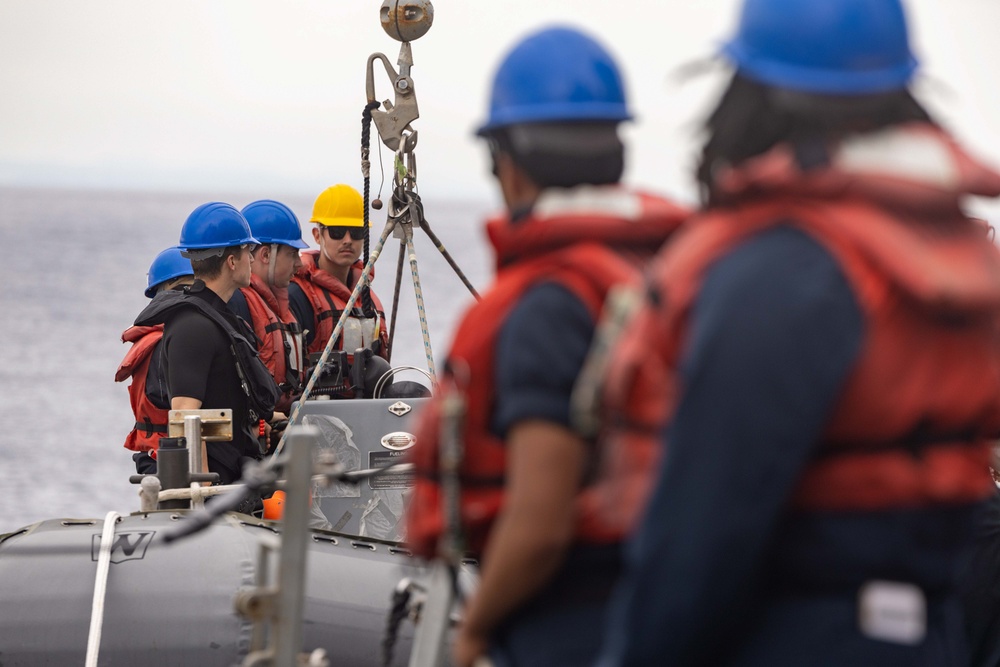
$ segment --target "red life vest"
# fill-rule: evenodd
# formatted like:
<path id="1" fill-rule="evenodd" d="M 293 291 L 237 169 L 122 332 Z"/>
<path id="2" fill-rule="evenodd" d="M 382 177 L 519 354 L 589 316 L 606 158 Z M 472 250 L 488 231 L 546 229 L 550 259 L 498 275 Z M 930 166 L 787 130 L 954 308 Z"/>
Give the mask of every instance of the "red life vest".
<path id="1" fill-rule="evenodd" d="M 307 350 L 307 354 L 314 354 L 323 350 L 353 291 L 333 276 L 318 267 L 319 250 L 300 252 L 303 267 L 292 278 L 302 289 L 309 300 L 314 314 L 315 335 Z M 384 325 L 385 314 L 381 302 L 373 291 L 369 291 L 377 313 L 375 320 L 371 324 L 376 336 L 381 342 L 379 355 L 385 357 L 388 343 L 388 335 Z M 361 277 L 364 266 L 359 260 L 350 269 L 350 283 L 355 286 Z M 343 350 L 344 333 L 335 344 L 334 350 Z M 356 302 L 354 307 L 360 310 L 361 304 Z M 352 356 L 354 350 L 347 350 Z M 374 280 L 374 271 L 370 277 Z"/>
<path id="2" fill-rule="evenodd" d="M 251 323 L 255 334 L 260 342 L 258 352 L 261 360 L 268 369 L 282 393 L 275 408 L 286 411 L 302 388 L 305 368 L 301 329 L 288 306 L 287 295 L 281 300 L 258 275 L 252 275 L 250 288 L 241 288 L 251 315 Z"/>
<path id="3" fill-rule="evenodd" d="M 456 386 L 463 394 L 466 411 L 461 432 L 463 451 L 460 473 L 460 515 L 467 548 L 481 552 L 493 522 L 503 503 L 506 450 L 503 442 L 490 432 L 495 387 L 494 360 L 496 338 L 504 322 L 524 292 L 535 284 L 554 282 L 565 287 L 585 304 L 596 323 L 610 286 L 640 282 L 638 258 L 651 256 L 688 214 L 667 200 L 614 188 L 588 188 L 569 194 L 572 201 L 541 201 L 530 218 L 513 224 L 506 220 L 493 220 L 486 228 L 497 255 L 498 271 L 494 285 L 466 313 L 456 331 L 442 387 Z M 407 542 L 419 555 L 433 557 L 446 528 L 440 481 L 439 442 L 441 391 L 424 410 L 411 456 L 417 472 L 408 510 Z M 599 479 L 582 490 L 577 498 L 577 537 L 580 542 L 607 543 L 620 540 L 626 527 L 606 521 L 600 507 L 604 492 Z M 645 459 L 648 452 L 634 454 L 636 459 Z M 611 243 L 622 252 L 609 249 Z"/>
<path id="4" fill-rule="evenodd" d="M 132 380 L 128 388 L 132 410 L 137 421 L 125 440 L 124 447 L 134 451 L 144 451 L 155 450 L 158 446 L 159 439 L 167 434 L 168 410 L 155 406 L 146 395 L 146 379 L 151 357 L 155 347 L 163 337 L 163 324 L 151 326 L 132 326 L 122 334 L 122 341 L 133 344 L 116 371 L 115 382 L 122 382 L 131 376 Z"/>
<path id="5" fill-rule="evenodd" d="M 920 218 L 890 212 L 862 197 L 820 198 L 786 194 L 709 212 L 693 220 L 655 267 L 652 292 L 656 296 L 635 321 L 605 388 L 613 412 L 621 412 L 628 427 L 619 429 L 619 437 L 645 439 L 670 418 L 683 391 L 674 373 L 689 331 L 691 313 L 703 278 L 714 262 L 751 236 L 778 225 L 793 225 L 820 243 L 840 265 L 867 321 L 862 351 L 830 416 L 818 449 L 798 483 L 791 503 L 800 510 L 871 511 L 966 503 L 983 499 L 996 490 L 988 472 L 990 440 L 1000 434 L 1000 254 L 976 224 L 957 213 Z M 650 355 L 649 341 L 658 342 Z"/>

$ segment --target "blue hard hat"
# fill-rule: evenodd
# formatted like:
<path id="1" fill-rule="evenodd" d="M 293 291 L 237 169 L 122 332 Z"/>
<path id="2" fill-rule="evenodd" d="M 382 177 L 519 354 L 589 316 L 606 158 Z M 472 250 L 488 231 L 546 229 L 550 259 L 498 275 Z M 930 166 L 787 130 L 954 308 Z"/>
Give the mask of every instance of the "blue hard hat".
<path id="1" fill-rule="evenodd" d="M 253 236 L 246 220 L 234 206 L 220 202 L 210 202 L 197 207 L 189 216 L 182 227 L 178 247 L 183 251 L 203 249 L 221 248 L 246 244 L 260 244 Z"/>
<path id="2" fill-rule="evenodd" d="M 573 28 L 550 28 L 535 33 L 522 40 L 504 58 L 493 80 L 488 119 L 477 131 L 480 136 L 500 127 L 525 123 L 569 121 L 623 121 L 631 118 L 626 102 L 622 75 L 610 54 L 594 39 Z"/>
<path id="3" fill-rule="evenodd" d="M 917 62 L 910 48 L 905 16 L 900 0 L 745 0 L 736 35 L 723 46 L 723 52 L 745 76 L 772 86 L 812 93 L 843 95 L 865 95 L 905 88 L 917 67 Z"/>
<path id="4" fill-rule="evenodd" d="M 309 246 L 301 240 L 302 234 L 300 224 L 295 214 L 288 206 L 273 200 L 260 200 L 251 203 L 244 207 L 241 212 L 249 225 L 252 234 L 261 244 L 281 244 L 304 250 Z"/>
<path id="5" fill-rule="evenodd" d="M 147 288 L 144 293 L 147 298 L 154 298 L 157 286 L 169 280 L 179 277 L 194 274 L 189 260 L 182 255 L 179 247 L 173 246 L 162 251 L 156 256 L 150 266 L 147 275 Z"/>

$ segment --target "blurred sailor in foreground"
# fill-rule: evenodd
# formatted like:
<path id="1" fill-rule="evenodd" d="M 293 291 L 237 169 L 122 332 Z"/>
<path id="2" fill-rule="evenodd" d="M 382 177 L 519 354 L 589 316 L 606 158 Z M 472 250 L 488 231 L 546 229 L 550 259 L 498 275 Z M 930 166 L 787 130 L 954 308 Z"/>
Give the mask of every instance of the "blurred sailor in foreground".
<path id="1" fill-rule="evenodd" d="M 978 225 L 961 213 L 966 195 L 1000 195 L 1000 175 L 976 161 L 932 121 L 907 90 L 915 68 L 900 0 L 746 0 L 737 32 L 723 50 L 737 70 L 711 117 L 698 173 L 706 207 L 656 262 L 647 304 L 627 336 L 606 390 L 622 424 L 658 410 L 666 449 L 653 497 L 628 553 L 627 574 L 615 597 L 602 665 L 965 665 L 968 658 L 956 585 L 981 503 L 993 492 L 987 444 L 1000 433 L 1000 255 Z"/>
<path id="2" fill-rule="evenodd" d="M 446 535 L 441 491 L 439 410 L 443 396 L 456 392 L 468 408 L 461 436 L 464 448 L 459 476 L 461 528 L 466 547 L 481 559 L 481 584 L 466 608 L 454 647 L 455 662 L 463 667 L 487 652 L 501 665 L 586 665 L 594 658 L 608 594 L 620 568 L 621 525 L 605 523 L 595 510 L 593 469 L 599 456 L 593 444 L 570 425 L 570 395 L 590 346 L 606 294 L 614 284 L 638 282 L 641 262 L 651 257 L 688 213 L 667 200 L 620 187 L 625 151 L 618 135 L 618 123 L 629 119 L 621 72 L 604 47 L 576 29 L 550 28 L 521 40 L 501 63 L 494 80 L 488 120 L 477 132 L 486 140 L 507 212 L 485 226 L 496 256 L 496 282 L 464 316 L 455 334 L 438 400 L 426 410 L 413 455 L 418 472 L 409 511 L 407 541 L 420 556 L 435 557 Z"/>

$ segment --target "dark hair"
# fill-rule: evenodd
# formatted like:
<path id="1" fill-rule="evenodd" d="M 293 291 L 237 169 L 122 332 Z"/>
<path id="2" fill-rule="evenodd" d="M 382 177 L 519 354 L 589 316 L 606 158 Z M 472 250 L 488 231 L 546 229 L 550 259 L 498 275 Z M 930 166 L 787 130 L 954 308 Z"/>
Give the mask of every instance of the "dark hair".
<path id="1" fill-rule="evenodd" d="M 926 111 L 906 89 L 863 96 L 845 96 L 805 93 L 772 87 L 749 79 L 736 72 L 706 124 L 708 137 L 702 149 L 701 160 L 696 173 L 704 202 L 713 203 L 713 170 L 720 164 L 736 165 L 781 143 L 791 144 L 803 169 L 827 163 L 826 146 L 848 136 L 875 131 L 883 128 L 908 122 L 934 123 Z"/>
<path id="2" fill-rule="evenodd" d="M 598 185 L 619 183 L 624 167 L 624 146 L 617 134 L 617 122 L 562 122 L 557 123 L 536 123 L 508 126 L 496 129 L 487 137 L 494 160 L 498 152 L 508 154 L 516 165 L 524 171 L 534 184 L 541 188 L 561 187 L 565 188 L 585 184 Z"/>
<path id="3" fill-rule="evenodd" d="M 242 250 L 242 246 L 236 245 L 225 248 L 221 256 L 214 256 L 199 260 L 191 259 L 191 264 L 195 278 L 203 279 L 212 279 L 217 278 L 220 274 L 224 263 L 229 256 L 239 256 Z"/>

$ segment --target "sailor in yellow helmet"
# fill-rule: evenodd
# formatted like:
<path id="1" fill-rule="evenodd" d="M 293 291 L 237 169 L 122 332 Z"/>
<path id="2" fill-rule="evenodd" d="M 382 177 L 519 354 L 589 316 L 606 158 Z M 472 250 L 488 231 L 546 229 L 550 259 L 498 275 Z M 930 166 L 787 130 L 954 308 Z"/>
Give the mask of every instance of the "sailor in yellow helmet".
<path id="1" fill-rule="evenodd" d="M 289 287 L 290 305 L 305 333 L 307 354 L 312 355 L 322 352 L 363 272 L 363 264 L 360 260 L 366 231 L 363 200 L 359 192 L 349 185 L 339 184 L 327 188 L 316 198 L 310 222 L 316 224 L 311 233 L 319 249 L 301 252 L 302 267 L 295 275 Z M 358 298 L 334 348 L 346 351 L 352 364 L 354 352 L 362 348 L 369 348 L 382 357 L 386 357 L 387 343 L 384 310 L 374 291 L 370 291 L 370 300 Z"/>

